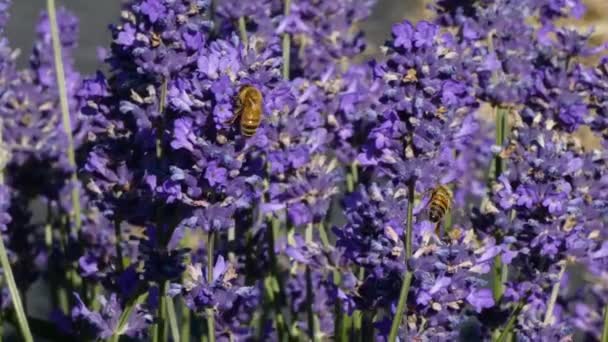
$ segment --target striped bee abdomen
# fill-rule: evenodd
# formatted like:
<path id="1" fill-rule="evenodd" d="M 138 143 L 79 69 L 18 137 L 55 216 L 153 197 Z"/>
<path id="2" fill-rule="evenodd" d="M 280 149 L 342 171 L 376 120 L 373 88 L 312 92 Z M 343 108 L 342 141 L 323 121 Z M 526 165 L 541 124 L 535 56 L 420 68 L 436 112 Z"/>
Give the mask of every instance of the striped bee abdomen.
<path id="1" fill-rule="evenodd" d="M 261 116 L 256 109 L 252 109 L 248 110 L 244 110 L 242 116 L 240 125 L 242 134 L 249 137 L 255 134 L 261 122 Z"/>
<path id="2" fill-rule="evenodd" d="M 441 185 L 432 191 L 431 196 L 429 203 L 429 220 L 436 223 L 442 220 L 447 212 L 451 209 L 452 201 L 453 200 L 451 190 L 445 186 Z"/>

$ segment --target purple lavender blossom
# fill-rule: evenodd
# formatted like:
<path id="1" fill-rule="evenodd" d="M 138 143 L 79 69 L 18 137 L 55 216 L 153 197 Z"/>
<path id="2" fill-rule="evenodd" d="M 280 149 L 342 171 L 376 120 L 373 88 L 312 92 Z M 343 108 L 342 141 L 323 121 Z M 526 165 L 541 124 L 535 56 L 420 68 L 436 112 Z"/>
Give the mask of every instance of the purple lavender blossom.
<path id="1" fill-rule="evenodd" d="M 205 312 L 205 309 L 212 309 L 216 318 L 216 331 L 219 336 L 229 338 L 246 338 L 251 337 L 252 331 L 244 326 L 252 317 L 253 312 L 259 303 L 260 289 L 253 286 L 244 286 L 238 282 L 239 276 L 234 264 L 227 262 L 220 254 L 213 269 L 213 277 L 210 282 L 207 273 L 200 264 L 188 265 L 186 272 L 186 278 L 182 286 L 182 290 L 187 306 L 195 312 Z"/>
<path id="2" fill-rule="evenodd" d="M 457 134 L 468 121 L 464 120 L 474 109 L 476 103 L 473 86 L 458 55 L 459 47 L 453 44 L 453 38 L 448 34 L 440 34 L 438 27 L 427 22 L 420 22 L 415 27 L 407 21 L 393 27 L 393 41 L 389 43 L 389 50 L 386 61 L 376 65 L 374 69 L 375 77 L 384 81 L 383 96 L 379 99 L 387 108 L 372 131 L 367 144 L 357 159 L 363 165 L 377 165 L 380 173 L 401 182 L 408 182 L 414 178 L 432 186 L 440 181 L 432 176 L 445 173 L 453 162 L 448 147 Z"/>
<path id="3" fill-rule="evenodd" d="M 138 338 L 142 338 L 147 336 L 147 328 L 152 322 L 152 317 L 143 305 L 138 305 L 128 318 L 124 331 L 117 331 L 119 320 L 123 310 L 117 294 L 111 294 L 108 298 L 101 296 L 99 300 L 102 309 L 98 312 L 89 310 L 79 296 L 76 296 L 77 305 L 72 309 L 71 316 L 68 320 L 64 319 L 63 329 L 72 336 L 82 338 L 107 339 L 111 337 L 115 334 Z"/>

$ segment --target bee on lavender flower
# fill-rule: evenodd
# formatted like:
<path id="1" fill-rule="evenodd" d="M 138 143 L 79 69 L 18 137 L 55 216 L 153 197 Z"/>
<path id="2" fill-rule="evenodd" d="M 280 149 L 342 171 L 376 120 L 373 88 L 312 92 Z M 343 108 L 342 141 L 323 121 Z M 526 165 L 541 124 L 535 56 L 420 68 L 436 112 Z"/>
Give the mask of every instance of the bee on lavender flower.
<path id="1" fill-rule="evenodd" d="M 439 185 L 430 191 L 430 199 L 428 203 L 429 211 L 429 220 L 437 225 L 435 227 L 435 232 L 439 235 L 439 226 L 441 221 L 450 210 L 451 210 L 453 202 L 453 194 L 449 187 L 445 185 Z"/>
<path id="2" fill-rule="evenodd" d="M 241 133 L 246 137 L 250 137 L 255 134 L 261 122 L 263 113 L 263 96 L 260 90 L 251 85 L 245 85 L 239 90 L 236 101 L 236 112 L 234 117 L 229 122 L 231 125 L 240 115 L 240 125 Z"/>

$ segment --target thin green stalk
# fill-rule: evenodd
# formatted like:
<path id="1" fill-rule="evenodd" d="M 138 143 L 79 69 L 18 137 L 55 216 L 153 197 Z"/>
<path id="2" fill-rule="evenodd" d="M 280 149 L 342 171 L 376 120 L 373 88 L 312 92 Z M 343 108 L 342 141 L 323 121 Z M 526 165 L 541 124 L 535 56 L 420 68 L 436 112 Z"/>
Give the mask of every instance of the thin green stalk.
<path id="1" fill-rule="evenodd" d="M 278 334 L 281 341 L 289 340 L 290 336 L 289 328 L 291 326 L 287 320 L 287 316 L 283 314 L 283 308 L 286 307 L 286 301 L 284 293 L 284 287 L 279 270 L 276 254 L 274 252 L 275 243 L 279 233 L 280 221 L 275 218 L 271 218 L 271 228 L 267 235 L 271 266 L 271 274 L 266 285 L 266 290 L 275 312 L 275 318 Z"/>
<path id="2" fill-rule="evenodd" d="M 392 323 L 388 341 L 392 342 L 396 341 L 397 336 L 407 301 L 409 291 L 413 275 L 408 269 L 404 276 L 403 283 L 401 289 L 396 313 Z"/>
<path id="3" fill-rule="evenodd" d="M 601 342 L 608 342 L 608 305 L 605 306 L 604 311 L 603 328 L 602 332 L 601 337 Z"/>
<path id="4" fill-rule="evenodd" d="M 245 17 L 239 17 L 238 22 L 239 35 L 242 43 L 245 48 L 247 48 L 248 44 L 248 36 L 246 28 L 246 24 Z"/>
<path id="5" fill-rule="evenodd" d="M 136 306 L 142 303 L 146 300 L 148 296 L 148 292 L 147 291 L 134 298 L 128 301 L 119 319 L 117 326 L 111 339 L 112 342 L 118 342 L 121 334 L 126 330 L 128 321 L 132 313 Z"/>
<path id="6" fill-rule="evenodd" d="M 346 181 L 346 188 L 348 193 L 354 192 L 356 184 L 357 184 L 359 180 L 358 169 L 356 163 L 352 163 L 349 167 L 349 171 L 347 172 Z"/>
<path id="7" fill-rule="evenodd" d="M 71 194 L 72 206 L 70 215 L 74 218 L 73 233 L 77 233 L 80 229 L 82 224 L 80 202 L 79 185 L 77 177 L 77 168 L 75 156 L 75 151 L 72 132 L 72 125 L 69 110 L 64 69 L 62 58 L 61 47 L 54 0 L 47 0 L 47 9 L 49 18 L 55 66 L 55 70 L 59 95 L 62 118 L 64 132 L 67 138 L 67 155 L 69 164 L 72 169 L 72 173 L 71 177 L 72 183 L 72 189 Z"/>
<path id="8" fill-rule="evenodd" d="M 19 293 L 19 291 L 16 285 L 12 270 L 2 237 L 0 237 L 0 260 L 9 289 L 14 309 L 16 313 L 19 327 L 23 338 L 26 342 L 32 342 L 33 340 L 32 334 L 30 330 L 26 316 Z"/>
<path id="9" fill-rule="evenodd" d="M 500 107 L 495 109 L 496 131 L 496 137 L 495 141 L 496 145 L 501 146 L 504 144 L 506 136 L 506 126 L 507 114 L 505 108 Z M 504 162 L 500 155 L 496 155 L 494 160 L 495 164 L 495 169 L 494 179 L 497 180 L 504 171 Z"/>
<path id="10" fill-rule="evenodd" d="M 95 299 L 99 298 L 100 295 L 102 291 L 102 288 L 100 284 L 98 283 L 94 285 L 93 289 L 91 308 L 92 306 L 93 311 L 98 311 L 100 308 L 100 302 L 97 300 Z"/>
<path id="11" fill-rule="evenodd" d="M 189 342 L 190 340 L 191 326 L 191 313 L 189 309 L 185 304 L 186 303 L 182 302 L 181 309 L 181 327 L 180 325 L 181 331 L 180 336 L 181 338 L 181 342 Z"/>
<path id="12" fill-rule="evenodd" d="M 350 164 L 350 172 L 353 178 L 353 181 L 355 184 L 358 183 L 359 179 L 358 168 L 358 166 L 356 162 L 354 162 Z"/>
<path id="13" fill-rule="evenodd" d="M 494 300 L 497 304 L 502 297 L 503 291 L 502 272 L 503 274 L 503 265 L 500 254 L 494 258 L 493 265 L 491 272 L 492 276 L 492 291 Z"/>
<path id="14" fill-rule="evenodd" d="M 607 304 L 604 308 L 604 327 L 602 330 L 602 337 L 600 341 L 603 342 L 608 342 L 608 306 Z"/>
<path id="15" fill-rule="evenodd" d="M 160 117 L 158 126 L 156 130 L 156 153 L 157 159 L 161 159 L 163 155 L 163 144 L 164 128 L 165 130 L 164 123 L 164 112 L 166 105 L 167 94 L 168 82 L 168 78 L 164 77 L 161 84 L 159 104 L 159 111 Z"/>
<path id="16" fill-rule="evenodd" d="M 353 312 L 352 319 L 352 328 L 355 342 L 356 341 L 361 341 L 362 334 L 361 334 L 363 314 L 360 310 L 356 310 Z M 365 278 L 365 270 L 363 267 L 359 267 L 357 278 L 362 282 Z"/>
<path id="17" fill-rule="evenodd" d="M 362 313 L 359 309 L 353 312 L 352 332 L 353 336 L 352 340 L 356 342 L 364 342 L 362 339 L 361 329 L 362 327 Z"/>
<path id="18" fill-rule="evenodd" d="M 69 300 L 68 296 L 67 291 L 64 286 L 59 286 L 57 294 L 58 298 L 59 306 L 62 311 L 63 312 L 67 314 L 67 312 L 68 314 L 70 309 Z"/>
<path id="19" fill-rule="evenodd" d="M 329 247 L 330 245 L 329 237 L 328 236 L 324 223 L 320 223 L 319 226 L 319 235 L 322 243 L 324 247 Z"/>
<path id="20" fill-rule="evenodd" d="M 354 183 L 352 174 L 348 173 L 346 176 L 346 188 L 348 193 L 352 193 L 354 190 Z"/>
<path id="21" fill-rule="evenodd" d="M 509 335 L 510 335 L 516 321 L 524 306 L 524 305 L 523 301 L 517 304 L 517 305 L 514 309 L 511 315 L 507 324 L 500 334 L 496 341 L 499 342 L 506 342 Z"/>
<path id="22" fill-rule="evenodd" d="M 13 305 L 17 318 L 19 327 L 21 331 L 23 339 L 27 342 L 33 341 L 33 339 L 25 312 L 14 277 L 6 249 L 4 243 L 3 238 L 0 234 L 0 261 L 7 284 L 9 288 L 9 292 L 11 296 Z M 0 185 L 4 184 L 4 166 L 6 161 L 0 160 Z M 0 149 L 3 149 L 3 138 L 2 134 L 3 130 L 3 123 L 0 118 Z M 4 151 L 0 151 L 1 154 Z"/>
<path id="23" fill-rule="evenodd" d="M 548 303 L 547 308 L 543 322 L 543 325 L 547 326 L 550 325 L 553 317 L 553 313 L 555 305 L 559 292 L 562 279 L 566 269 L 566 264 L 564 264 L 561 269 L 556 282 L 553 286 L 550 298 Z"/>
<path id="24" fill-rule="evenodd" d="M 167 329 L 167 293 L 169 282 L 165 281 L 161 286 L 159 298 L 159 303 L 157 311 L 158 320 L 157 321 L 153 328 L 153 341 L 156 342 L 167 341 L 168 334 Z"/>
<path id="25" fill-rule="evenodd" d="M 177 321 L 175 306 L 172 298 L 171 297 L 167 297 L 167 302 L 166 300 L 167 308 L 167 315 L 169 319 L 169 324 L 171 336 L 174 342 L 179 342 L 181 341 L 180 337 L 180 333 Z"/>
<path id="26" fill-rule="evenodd" d="M 412 250 L 412 242 L 413 212 L 415 192 L 415 181 L 411 180 L 408 186 L 408 199 L 407 218 L 405 239 L 404 243 L 406 251 L 406 266 L 412 256 L 413 251 Z"/>
<path id="27" fill-rule="evenodd" d="M 409 261 L 412 256 L 412 239 L 413 217 L 413 212 L 415 192 L 415 180 L 410 180 L 408 187 L 408 199 L 407 218 L 405 239 L 404 243 L 406 250 L 405 256 L 406 270 L 404 275 L 397 308 L 391 327 L 388 341 L 393 342 L 396 340 L 398 332 L 406 306 L 409 291 L 413 276 L 413 274 L 409 271 L 408 266 Z"/>
<path id="28" fill-rule="evenodd" d="M 208 233 L 207 240 L 207 279 L 209 284 L 213 283 L 214 256 L 215 233 L 213 231 Z M 206 310 L 207 314 L 208 340 L 210 342 L 215 342 L 215 313 L 213 308 Z"/>
<path id="29" fill-rule="evenodd" d="M 290 37 L 288 33 L 284 33 L 282 39 L 282 46 L 283 68 L 282 73 L 284 80 L 290 80 L 290 57 L 291 41 Z M 285 17 L 289 16 L 291 4 L 291 0 L 284 0 L 284 13 Z"/>
<path id="30" fill-rule="evenodd" d="M 312 278 L 311 269 L 307 264 L 306 269 L 306 295 L 307 309 L 308 331 L 309 339 L 312 341 L 316 341 L 316 332 L 314 310 L 313 311 L 314 300 Z M 305 240 L 307 244 L 312 243 L 313 235 L 313 225 L 309 224 L 306 228 L 305 235 Z"/>
<path id="31" fill-rule="evenodd" d="M 500 300 L 504 292 L 504 283 L 507 277 L 507 267 L 502 263 L 501 256 L 497 255 L 494 260 L 492 271 L 492 282 L 491 280 L 493 297 L 497 304 Z M 495 107 L 496 131 L 496 145 L 501 146 L 504 144 L 506 138 L 507 128 L 507 109 L 500 107 Z M 497 154 L 494 159 L 494 171 L 493 180 L 496 181 L 504 171 L 505 163 L 499 154 Z"/>
<path id="32" fill-rule="evenodd" d="M 349 341 L 349 333 L 351 329 L 352 323 L 352 317 L 348 315 L 345 315 L 343 311 L 340 312 L 342 313 L 341 318 L 342 320 L 340 325 L 339 326 L 338 334 L 338 338 L 335 340 L 341 342 L 345 342 Z"/>

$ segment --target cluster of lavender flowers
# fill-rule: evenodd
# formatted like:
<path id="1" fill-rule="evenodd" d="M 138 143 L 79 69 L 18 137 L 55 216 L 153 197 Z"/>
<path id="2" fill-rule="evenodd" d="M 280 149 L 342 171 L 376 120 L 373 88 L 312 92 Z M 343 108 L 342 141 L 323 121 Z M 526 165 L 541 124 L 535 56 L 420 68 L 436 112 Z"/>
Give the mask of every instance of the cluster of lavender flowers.
<path id="1" fill-rule="evenodd" d="M 2 36 L 0 43 L 0 259 L 3 272 L 0 321 L 17 326 L 24 339 L 191 341 L 325 340 L 438 341 L 452 340 L 555 341 L 575 338 L 608 341 L 608 152 L 579 141 L 581 129 L 608 149 L 608 58 L 596 58 L 605 48 L 592 46 L 588 35 L 560 25 L 561 20 L 584 14 L 580 1 L 488 0 L 476 1 L 438 0 L 430 6 L 436 15 L 431 21 L 397 23 L 377 60 L 359 62 L 367 42 L 356 24 L 369 16 L 374 1 L 259 0 L 246 3 L 235 0 L 130 0 L 111 29 L 112 43 L 101 55 L 104 71 L 84 77 L 75 70 L 72 53 L 78 39 L 78 20 L 66 10 L 55 10 L 50 0 L 49 12 L 41 14 L 29 67 L 18 69 L 15 51 Z M 245 134 L 240 121 L 261 114 L 253 135 Z M 47 312 L 30 312 L 28 303 L 50 297 Z M 0 0 L 0 34 L 8 18 L 10 4 Z M 428 214 L 431 204 L 445 209 L 439 221 Z M 37 282 L 45 283 L 48 296 L 30 288 Z M 253 86 L 263 99 L 242 97 Z M 437 188 L 449 194 L 446 200 L 436 199 Z"/>

